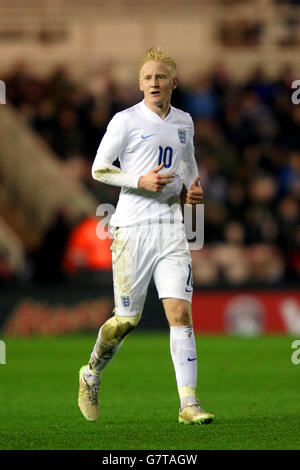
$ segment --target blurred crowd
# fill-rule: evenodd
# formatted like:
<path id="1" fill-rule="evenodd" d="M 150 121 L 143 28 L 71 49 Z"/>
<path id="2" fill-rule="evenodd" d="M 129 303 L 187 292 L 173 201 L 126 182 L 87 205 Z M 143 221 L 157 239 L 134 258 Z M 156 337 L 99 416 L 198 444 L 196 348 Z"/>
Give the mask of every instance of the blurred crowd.
<path id="1" fill-rule="evenodd" d="M 259 67 L 242 83 L 233 78 L 227 67 L 219 62 L 210 72 L 196 76 L 188 85 L 180 86 L 174 91 L 172 105 L 190 113 L 194 120 L 195 130 L 194 142 L 201 183 L 205 196 L 205 240 L 203 250 L 192 251 L 194 284 L 210 286 L 222 284 L 235 286 L 248 284 L 277 285 L 285 281 L 296 282 L 300 276 L 300 226 L 299 211 L 300 189 L 300 106 L 292 103 L 292 82 L 298 78 L 288 65 L 274 78 L 269 78 Z M 46 77 L 37 76 L 23 63 L 18 63 L 3 76 L 7 91 L 7 98 L 64 162 L 68 176 L 77 179 L 101 202 L 115 204 L 118 197 L 119 189 L 94 182 L 90 175 L 91 165 L 108 122 L 115 113 L 143 99 L 135 82 L 128 86 L 121 85 L 114 80 L 108 70 L 95 70 L 86 77 L 83 84 L 75 81 L 64 68 L 58 68 Z"/>

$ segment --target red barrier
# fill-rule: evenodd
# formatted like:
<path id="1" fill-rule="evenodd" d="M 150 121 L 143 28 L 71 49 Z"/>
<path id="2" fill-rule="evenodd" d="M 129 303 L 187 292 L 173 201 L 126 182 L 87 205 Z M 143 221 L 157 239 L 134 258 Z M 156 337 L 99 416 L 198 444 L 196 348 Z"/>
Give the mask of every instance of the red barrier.
<path id="1" fill-rule="evenodd" d="M 297 291 L 253 291 L 242 292 L 234 291 L 201 293 L 196 291 L 193 297 L 193 309 L 194 329 L 197 334 L 222 334 L 226 333 L 235 334 L 254 335 L 268 333 L 288 333 L 294 335 L 300 334 L 300 293 Z"/>

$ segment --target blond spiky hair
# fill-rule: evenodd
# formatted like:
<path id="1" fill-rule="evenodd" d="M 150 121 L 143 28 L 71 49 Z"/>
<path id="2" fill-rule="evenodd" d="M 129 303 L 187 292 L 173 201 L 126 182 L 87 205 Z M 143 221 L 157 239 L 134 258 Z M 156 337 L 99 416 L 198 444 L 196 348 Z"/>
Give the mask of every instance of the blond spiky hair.
<path id="1" fill-rule="evenodd" d="M 144 57 L 140 62 L 138 72 L 139 70 L 139 75 L 140 77 L 140 73 L 143 66 L 146 62 L 153 61 L 165 63 L 168 67 L 171 73 L 173 79 L 176 75 L 176 64 L 173 58 L 168 55 L 167 51 L 166 51 L 160 47 L 155 48 L 153 47 L 149 49 L 148 49 Z"/>

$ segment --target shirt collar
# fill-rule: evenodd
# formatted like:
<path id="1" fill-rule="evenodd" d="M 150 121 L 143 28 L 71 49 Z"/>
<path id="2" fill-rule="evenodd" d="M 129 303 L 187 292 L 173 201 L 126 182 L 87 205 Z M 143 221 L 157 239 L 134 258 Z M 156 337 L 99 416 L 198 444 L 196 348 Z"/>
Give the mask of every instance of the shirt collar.
<path id="1" fill-rule="evenodd" d="M 148 117 L 157 122 L 162 123 L 166 122 L 170 117 L 173 111 L 173 109 L 171 105 L 168 113 L 165 119 L 163 119 L 156 113 L 149 108 L 146 104 L 144 98 L 141 103 L 144 113 L 147 114 Z"/>

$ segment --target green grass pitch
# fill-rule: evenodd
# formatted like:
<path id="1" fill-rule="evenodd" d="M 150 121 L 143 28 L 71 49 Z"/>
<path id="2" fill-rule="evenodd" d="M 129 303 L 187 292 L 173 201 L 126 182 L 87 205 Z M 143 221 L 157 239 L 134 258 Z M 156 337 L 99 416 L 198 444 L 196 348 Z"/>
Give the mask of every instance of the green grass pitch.
<path id="1" fill-rule="evenodd" d="M 78 381 L 78 369 L 87 361 L 97 335 L 80 335 L 52 338 L 13 339 L 6 337 L 6 365 L 0 365 L 0 449 L 42 449 L 57 450 L 62 449 L 129 450 L 191 450 L 212 449 L 217 450 L 300 449 L 300 406 L 299 393 L 300 365 L 294 365 L 291 360 L 293 338 L 288 336 L 270 336 L 251 338 L 213 336 L 197 337 L 198 369 L 198 395 L 204 408 L 216 415 L 215 422 L 209 425 L 193 426 L 180 425 L 177 420 L 179 403 L 173 367 L 169 351 L 169 332 L 146 333 L 136 330 L 126 340 L 121 349 L 105 371 L 100 389 L 100 416 L 98 422 L 88 423 L 82 416 L 77 405 Z"/>

